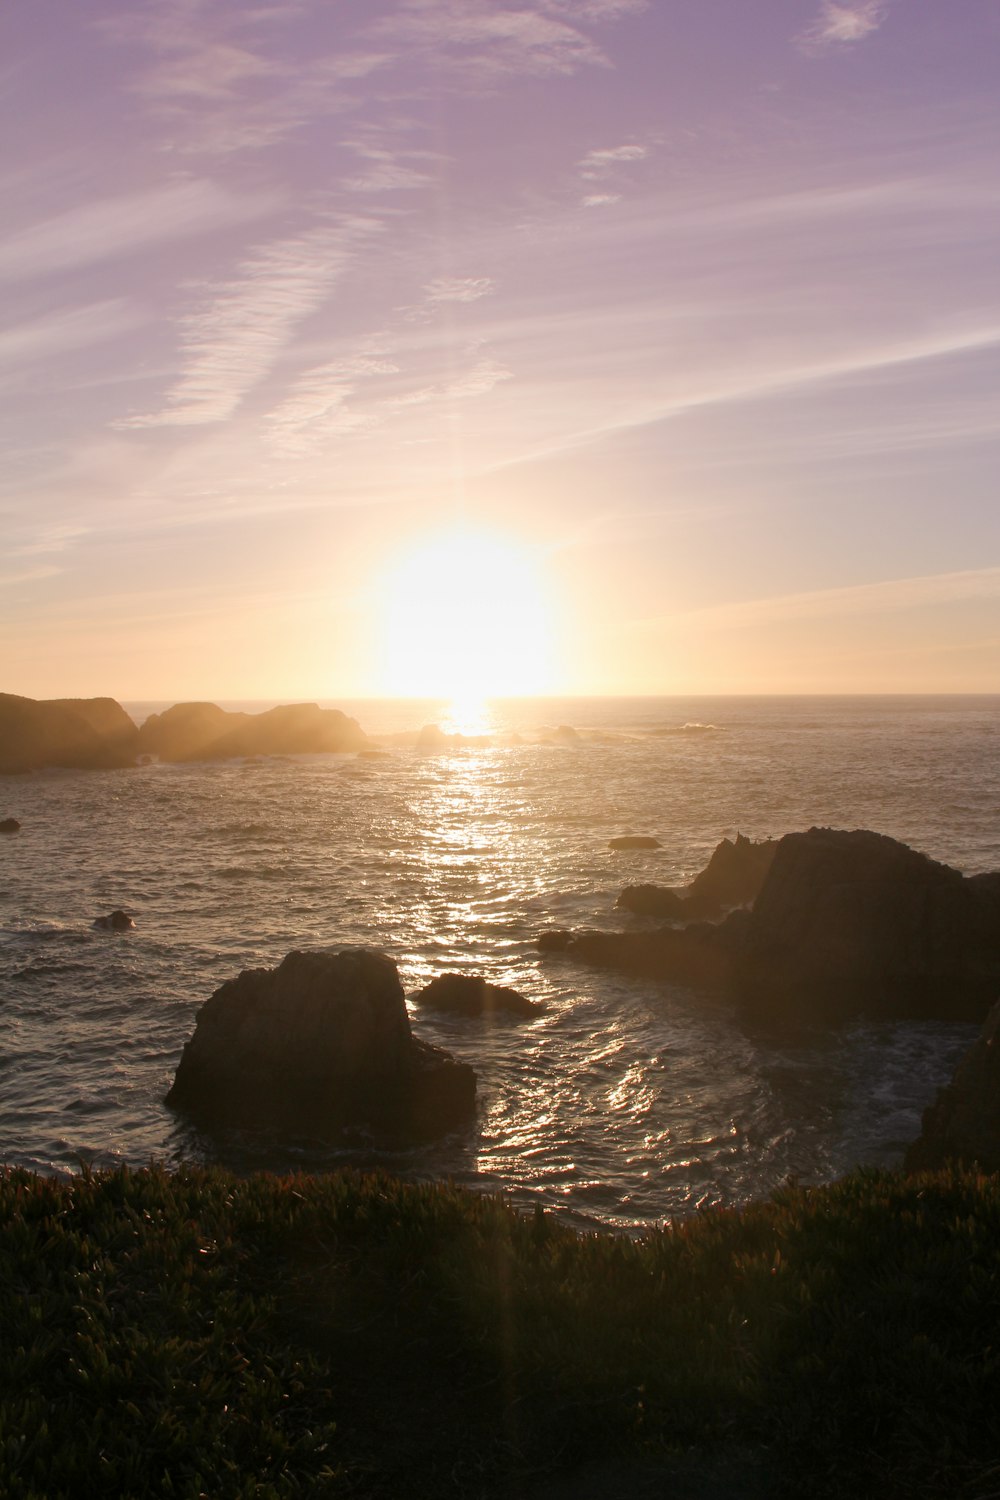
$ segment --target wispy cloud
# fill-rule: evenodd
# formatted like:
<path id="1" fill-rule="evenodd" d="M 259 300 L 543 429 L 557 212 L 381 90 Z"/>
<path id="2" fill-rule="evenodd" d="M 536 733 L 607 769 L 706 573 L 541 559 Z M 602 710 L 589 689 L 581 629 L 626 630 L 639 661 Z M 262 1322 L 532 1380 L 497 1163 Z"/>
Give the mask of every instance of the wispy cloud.
<path id="1" fill-rule="evenodd" d="M 563 17 L 577 14 L 559 7 L 533 8 L 525 4 L 515 10 L 486 0 L 404 0 L 396 11 L 372 26 L 370 34 L 398 50 L 402 44 L 408 56 L 433 60 L 437 69 L 448 72 L 452 82 L 468 90 L 489 85 L 508 75 L 572 74 L 584 66 L 607 65 L 606 55 L 586 33 Z M 613 18 L 605 5 L 603 19 Z"/>
<path id="2" fill-rule="evenodd" d="M 599 179 L 618 164 L 642 160 L 648 155 L 648 148 L 639 144 L 624 144 L 616 147 L 594 149 L 587 153 L 578 164 L 582 176 L 589 180 Z"/>
<path id="3" fill-rule="evenodd" d="M 975 600 L 1000 598 L 1000 566 L 906 578 L 750 600 L 685 612 L 684 619 L 701 627 L 731 628 L 735 626 L 800 619 L 855 616 L 924 608 L 930 606 Z"/>
<path id="4" fill-rule="evenodd" d="M 584 196 L 581 201 L 583 206 L 589 208 L 596 208 L 610 205 L 621 201 L 621 194 L 601 193 L 599 194 L 589 194 Z"/>
<path id="5" fill-rule="evenodd" d="M 859 42 L 878 30 L 888 15 L 888 0 L 855 0 L 851 3 L 840 3 L 836 0 L 823 0 L 819 16 L 800 37 L 800 43 L 805 51 L 819 51 L 828 47 Z"/>
<path id="6" fill-rule="evenodd" d="M 136 310 L 120 299 L 112 299 L 82 307 L 68 308 L 0 330 L 0 367 L 6 364 L 18 366 L 30 361 L 108 341 L 137 327 L 143 320 Z"/>
<path id="7" fill-rule="evenodd" d="M 247 392 L 262 381 L 302 320 L 321 305 L 350 262 L 359 244 L 379 227 L 376 221 L 358 218 L 336 226 L 322 226 L 260 248 L 241 263 L 235 279 L 214 289 L 203 307 L 181 318 L 181 344 L 185 368 L 160 411 L 123 420 L 119 427 L 144 427 L 199 424 L 221 421 L 232 415 Z"/>
<path id="8" fill-rule="evenodd" d="M 432 304 L 452 302 L 470 303 L 495 291 L 496 284 L 491 277 L 469 277 L 442 276 L 435 279 L 424 288 L 428 302 Z"/>
<path id="9" fill-rule="evenodd" d="M 78 206 L 8 236 L 0 246 L 0 279 L 26 279 L 137 254 L 157 245 L 201 235 L 257 218 L 272 210 L 281 197 L 273 189 L 252 195 L 230 193 L 210 180 L 183 178 L 149 190 L 99 200 Z"/>
<path id="10" fill-rule="evenodd" d="M 387 359 L 369 355 L 360 355 L 330 362 L 307 371 L 296 381 L 288 396 L 268 416 L 268 424 L 274 444 L 280 451 L 302 453 L 313 450 L 333 435 L 344 435 L 373 425 L 375 419 L 367 413 L 354 411 L 347 405 L 361 384 L 373 377 L 398 373 L 399 366 Z"/>
<path id="11" fill-rule="evenodd" d="M 421 166 L 414 165 L 414 161 L 426 162 L 430 153 L 410 150 L 395 150 L 384 146 L 355 141 L 346 143 L 362 160 L 362 170 L 343 179 L 342 186 L 349 191 L 370 194 L 422 188 L 432 181 L 431 175 Z"/>

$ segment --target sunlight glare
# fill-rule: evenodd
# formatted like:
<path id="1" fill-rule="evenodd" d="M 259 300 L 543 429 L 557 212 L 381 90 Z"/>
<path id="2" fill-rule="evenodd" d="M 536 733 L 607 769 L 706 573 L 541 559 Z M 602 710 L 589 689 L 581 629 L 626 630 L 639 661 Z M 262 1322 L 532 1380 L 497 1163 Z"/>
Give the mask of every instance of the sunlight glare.
<path id="1" fill-rule="evenodd" d="M 385 574 L 385 603 L 382 611 L 385 691 L 393 696 L 440 696 L 462 704 L 478 703 L 487 697 L 524 696 L 551 690 L 551 612 L 538 562 L 529 548 L 509 538 L 484 531 L 458 529 L 434 536 L 400 557 Z"/>

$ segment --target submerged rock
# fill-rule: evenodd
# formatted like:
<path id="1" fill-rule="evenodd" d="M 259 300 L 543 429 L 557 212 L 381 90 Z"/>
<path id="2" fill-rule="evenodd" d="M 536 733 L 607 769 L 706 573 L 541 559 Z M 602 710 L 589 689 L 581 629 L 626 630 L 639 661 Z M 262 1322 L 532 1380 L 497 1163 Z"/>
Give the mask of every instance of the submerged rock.
<path id="1" fill-rule="evenodd" d="M 124 931 L 134 929 L 136 925 L 133 919 L 120 908 L 107 915 L 97 916 L 92 925 L 99 930 L 112 931 Z"/>
<path id="2" fill-rule="evenodd" d="M 444 974 L 437 977 L 412 997 L 416 1005 L 465 1016 L 494 1016 L 498 1011 L 521 1018 L 535 1014 L 541 1007 L 514 989 L 489 983 L 480 975 Z"/>
<path id="3" fill-rule="evenodd" d="M 908 1171 L 933 1170 L 952 1162 L 991 1173 L 1000 1171 L 1000 1005 L 999 1001 L 990 1011 L 980 1036 L 959 1064 L 950 1083 L 940 1091 L 935 1102 L 924 1112 L 921 1135 L 906 1152 L 905 1167 Z"/>
<path id="4" fill-rule="evenodd" d="M 216 990 L 198 1014 L 195 1031 L 183 1051 L 166 1103 L 206 1121 L 239 1125 L 267 1124 L 321 1134 L 363 1124 L 421 1138 L 446 1132 L 475 1113 L 475 1071 L 443 1051 L 413 1038 L 396 965 L 386 955 L 365 948 L 338 951 L 290 952 L 276 969 L 248 969 Z"/>
<path id="5" fill-rule="evenodd" d="M 20 822 L 14 817 L 8 817 L 0 820 L 0 833 L 12 834 L 20 830 L 21 826 Z"/>
<path id="6" fill-rule="evenodd" d="M 570 929 L 560 928 L 546 929 L 536 938 L 536 947 L 543 952 L 565 952 L 574 939 L 574 934 Z"/>

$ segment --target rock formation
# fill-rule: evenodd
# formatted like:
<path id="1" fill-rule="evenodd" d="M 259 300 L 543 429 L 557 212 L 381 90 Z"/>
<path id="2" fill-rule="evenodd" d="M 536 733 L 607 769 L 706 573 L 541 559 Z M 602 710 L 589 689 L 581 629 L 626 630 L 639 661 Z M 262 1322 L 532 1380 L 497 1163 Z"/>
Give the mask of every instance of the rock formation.
<path id="1" fill-rule="evenodd" d="M 906 1152 L 905 1166 L 908 1171 L 933 1170 L 951 1162 L 967 1166 L 976 1166 L 987 1173 L 1000 1172 L 1000 1004 L 1000 1000 L 990 1011 L 980 1036 L 959 1064 L 950 1083 L 940 1091 L 935 1102 L 924 1112 L 921 1135 Z"/>
<path id="2" fill-rule="evenodd" d="M 610 850 L 618 851 L 655 849 L 661 847 L 660 841 L 653 837 L 641 835 L 626 835 L 611 839 L 608 846 Z"/>
<path id="3" fill-rule="evenodd" d="M 6 817 L 0 821 L 0 833 L 12 834 L 18 832 L 21 827 L 20 821 L 13 817 Z"/>
<path id="4" fill-rule="evenodd" d="M 83 769 L 105 769 L 132 765 L 137 752 L 138 731 L 135 724 L 116 701 L 110 698 L 38 700 L 0 692 L 0 774 L 12 774 L 52 767 Z"/>
<path id="5" fill-rule="evenodd" d="M 751 911 L 733 911 L 722 923 L 674 926 L 655 931 L 581 934 L 567 946 L 569 956 L 659 978 L 727 983 L 744 1012 L 826 1021 L 855 1015 L 981 1019 L 1000 990 L 1000 880 L 995 875 L 968 878 L 882 834 L 814 828 L 805 833 L 788 834 L 765 854 L 770 863 Z M 740 887 L 737 879 L 699 886 L 699 876 L 679 911 L 672 903 L 668 915 L 686 919 L 701 900 L 717 902 L 720 891 L 731 897 Z M 736 872 L 744 855 L 738 854 L 732 868 Z"/>
<path id="6" fill-rule="evenodd" d="M 531 1016 L 541 1009 L 539 1005 L 513 989 L 488 983 L 481 975 L 444 974 L 437 977 L 412 997 L 416 1005 L 464 1016 L 482 1016 L 493 1018 L 499 1013 L 519 1017 Z"/>
<path id="7" fill-rule="evenodd" d="M 166 761 L 185 762 L 265 755 L 340 752 L 355 752 L 367 748 L 369 742 L 357 722 L 337 709 L 321 709 L 315 704 L 286 705 L 257 714 L 227 711 L 211 703 L 183 703 L 148 718 L 138 731 L 138 752 Z"/>
<path id="8" fill-rule="evenodd" d="M 396 1133 L 423 1137 L 443 1133 L 474 1114 L 476 1080 L 472 1068 L 412 1036 L 403 992 L 395 964 L 386 955 L 363 948 L 334 952 L 290 952 L 276 969 L 248 969 L 216 990 L 198 1014 L 195 1030 L 185 1048 L 165 1102 L 209 1123 L 265 1124 L 317 1134 L 335 1133 L 345 1126 L 367 1124 Z"/>
<path id="9" fill-rule="evenodd" d="M 756 901 L 737 965 L 736 981 L 742 1001 L 758 1009 L 804 1004 L 818 1013 L 836 1015 L 862 1012 L 882 1016 L 944 1016 L 954 1019 L 982 1019 L 1000 988 L 1000 903 L 989 884 L 972 880 L 886 836 L 864 830 L 850 832 L 817 828 L 783 837 Z"/>
<path id="10" fill-rule="evenodd" d="M 619 896 L 617 905 L 640 915 L 686 920 L 716 918 L 729 909 L 751 903 L 759 893 L 777 849 L 777 840 L 753 841 L 738 833 L 735 842 L 725 838 L 715 849 L 708 864 L 687 887 L 677 889 L 648 884 L 626 887 Z"/>
<path id="11" fill-rule="evenodd" d="M 122 910 L 118 909 L 107 915 L 101 915 L 94 920 L 93 925 L 97 929 L 107 931 L 125 931 L 134 929 L 136 925 L 133 919 Z"/>

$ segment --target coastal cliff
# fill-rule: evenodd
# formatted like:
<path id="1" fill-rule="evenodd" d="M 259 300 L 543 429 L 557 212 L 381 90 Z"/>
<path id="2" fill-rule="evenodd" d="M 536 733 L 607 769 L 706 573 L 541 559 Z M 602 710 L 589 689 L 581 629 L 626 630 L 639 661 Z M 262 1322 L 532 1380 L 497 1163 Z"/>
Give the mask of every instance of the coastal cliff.
<path id="1" fill-rule="evenodd" d="M 113 698 L 36 700 L 11 694 L 0 694 L 0 774 L 16 774 L 48 768 L 108 769 L 132 766 L 143 756 L 170 762 L 217 760 L 260 755 L 358 752 L 370 744 L 358 722 L 336 709 L 322 709 L 314 703 L 283 706 L 255 714 L 225 710 L 212 703 L 182 703 L 151 717 L 138 728 L 122 706 Z"/>
<path id="2" fill-rule="evenodd" d="M 121 705 L 111 698 L 35 700 L 17 695 L 0 693 L 0 774 L 13 774 L 49 767 L 80 769 L 109 769 L 133 764 L 138 753 L 138 729 Z"/>

